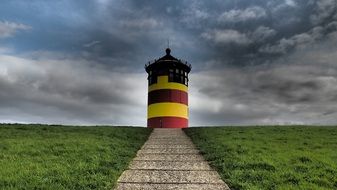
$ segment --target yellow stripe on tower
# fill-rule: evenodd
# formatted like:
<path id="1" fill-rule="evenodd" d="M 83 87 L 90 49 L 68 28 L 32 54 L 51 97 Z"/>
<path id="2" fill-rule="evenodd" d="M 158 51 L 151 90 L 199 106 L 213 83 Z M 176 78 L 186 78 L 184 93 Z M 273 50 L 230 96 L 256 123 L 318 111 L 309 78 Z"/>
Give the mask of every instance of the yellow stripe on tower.
<path id="1" fill-rule="evenodd" d="M 188 92 L 188 87 L 182 84 L 173 82 L 168 82 L 168 76 L 158 76 L 157 81 L 157 83 L 150 85 L 148 90 L 149 92 L 152 91 L 162 89 L 174 89 L 183 91 Z"/>
<path id="2" fill-rule="evenodd" d="M 178 103 L 156 103 L 148 106 L 148 120 L 149 118 L 160 117 L 180 117 L 188 119 L 188 106 Z"/>

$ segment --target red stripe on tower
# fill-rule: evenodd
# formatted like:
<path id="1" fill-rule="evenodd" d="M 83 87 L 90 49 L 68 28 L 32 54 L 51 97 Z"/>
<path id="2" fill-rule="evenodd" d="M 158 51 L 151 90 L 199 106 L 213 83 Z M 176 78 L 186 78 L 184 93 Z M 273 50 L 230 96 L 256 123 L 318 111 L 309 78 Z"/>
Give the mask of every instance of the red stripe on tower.
<path id="1" fill-rule="evenodd" d="M 152 118 L 148 119 L 148 127 L 153 128 L 187 128 L 188 126 L 188 119 L 184 118 L 174 117 L 155 117 L 157 118 Z"/>
<path id="2" fill-rule="evenodd" d="M 180 90 L 168 89 L 160 89 L 162 90 L 157 90 L 149 92 L 148 95 L 148 105 L 156 103 L 167 102 L 181 103 L 182 104 L 188 105 L 188 93 Z"/>

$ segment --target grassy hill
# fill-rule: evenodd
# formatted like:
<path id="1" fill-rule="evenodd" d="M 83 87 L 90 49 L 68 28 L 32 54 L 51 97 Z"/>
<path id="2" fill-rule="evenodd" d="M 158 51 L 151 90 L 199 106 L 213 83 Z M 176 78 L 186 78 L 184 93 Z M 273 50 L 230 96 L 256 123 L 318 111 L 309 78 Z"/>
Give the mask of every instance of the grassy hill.
<path id="1" fill-rule="evenodd" d="M 95 126 L 87 127 L 65 126 L 27 125 L 0 125 L 0 189 L 112 189 L 117 179 L 146 140 L 151 130 L 146 128 L 126 127 L 113 127 Z M 190 128 L 184 130 L 199 148 L 211 165 L 217 169 L 224 180 L 234 189 L 337 189 L 337 127 L 279 126 L 257 127 L 220 127 Z"/>
<path id="2" fill-rule="evenodd" d="M 320 189 L 337 189 L 337 127 L 319 127 L 297 126 L 273 126 L 271 127 L 233 127 L 211 128 L 190 128 L 185 130 L 213 167 L 216 168 L 222 177 L 229 185 L 233 189 Z"/>
<path id="3" fill-rule="evenodd" d="M 97 127 L 55 126 L 33 125 L 0 125 L 0 189 L 107 189 L 111 189 L 120 175 L 125 169 L 138 150 L 146 140 L 151 130 L 145 128 L 127 127 Z"/>

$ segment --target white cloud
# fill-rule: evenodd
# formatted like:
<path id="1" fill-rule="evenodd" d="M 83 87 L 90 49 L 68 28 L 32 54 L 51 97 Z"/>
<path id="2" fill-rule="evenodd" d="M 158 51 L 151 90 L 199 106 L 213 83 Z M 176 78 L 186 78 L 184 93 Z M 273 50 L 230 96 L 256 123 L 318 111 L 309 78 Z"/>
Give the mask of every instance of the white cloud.
<path id="1" fill-rule="evenodd" d="M 88 47 L 86 48 L 91 47 L 102 42 L 95 40 L 93 41 L 92 41 L 83 45 L 83 47 Z"/>
<path id="2" fill-rule="evenodd" d="M 310 19 L 313 24 L 321 24 L 326 19 L 333 15 L 337 10 L 337 4 L 336 0 L 318 0 L 316 3 L 316 12 L 310 16 Z M 335 14 L 335 18 L 337 15 L 337 14 Z"/>
<path id="3" fill-rule="evenodd" d="M 5 47 L 1 47 L 0 45 L 0 54 L 5 53 L 9 53 L 13 50 L 11 48 Z"/>
<path id="4" fill-rule="evenodd" d="M 297 34 L 288 38 L 283 38 L 279 40 L 276 44 L 267 44 L 263 46 L 259 49 L 259 51 L 264 53 L 279 54 L 284 54 L 288 52 L 290 50 L 294 48 L 297 49 L 302 49 L 307 47 L 308 46 L 312 46 L 315 42 L 323 38 L 324 28 L 319 26 L 318 26 L 308 31 L 303 33 Z"/>
<path id="5" fill-rule="evenodd" d="M 212 41 L 217 44 L 228 44 L 232 43 L 240 45 L 246 45 L 252 42 L 251 41 L 244 33 L 241 33 L 235 30 L 227 29 L 229 30 L 214 30 L 206 32 L 201 34 L 201 36 L 205 39 Z"/>
<path id="6" fill-rule="evenodd" d="M 101 4 L 105 5 L 111 3 L 111 0 L 97 0 L 98 3 Z"/>
<path id="7" fill-rule="evenodd" d="M 143 18 L 141 19 L 137 19 L 123 20 L 119 23 L 124 27 L 138 29 L 145 30 L 149 29 L 153 29 L 162 25 L 163 24 L 159 21 L 153 18 Z"/>
<path id="8" fill-rule="evenodd" d="M 291 7 L 296 7 L 297 5 L 297 3 L 293 0 L 285 0 L 285 4 Z"/>
<path id="9" fill-rule="evenodd" d="M 202 23 L 209 21 L 210 18 L 212 18 L 212 13 L 206 10 L 205 7 L 204 1 L 185 1 L 183 2 L 187 5 L 186 8 L 182 9 L 182 17 L 180 20 L 184 25 L 185 26 L 189 28 L 200 28 L 202 27 Z"/>
<path id="10" fill-rule="evenodd" d="M 220 15 L 218 19 L 221 22 L 240 22 L 259 19 L 266 17 L 266 11 L 261 7 L 255 6 L 244 9 L 235 9 L 228 11 L 225 12 Z"/>
<path id="11" fill-rule="evenodd" d="M 296 8 L 300 8 L 300 6 L 298 6 L 298 2 L 296 2 L 293 0 L 286 0 L 282 1 L 269 1 L 266 3 L 269 9 L 272 13 L 277 15 L 281 13 L 287 13 L 285 12 L 290 10 L 288 9 L 292 9 L 294 10 Z M 280 19 L 284 19 L 282 18 L 277 18 Z"/>
<path id="12" fill-rule="evenodd" d="M 0 38 L 7 38 L 12 36 L 19 30 L 27 30 L 31 29 L 31 27 L 20 23 L 17 23 L 5 21 L 0 21 Z"/>
<path id="13" fill-rule="evenodd" d="M 259 26 L 252 34 L 252 36 L 256 41 L 260 41 L 261 42 L 266 40 L 276 35 L 277 32 L 273 29 L 268 27 L 263 26 Z"/>

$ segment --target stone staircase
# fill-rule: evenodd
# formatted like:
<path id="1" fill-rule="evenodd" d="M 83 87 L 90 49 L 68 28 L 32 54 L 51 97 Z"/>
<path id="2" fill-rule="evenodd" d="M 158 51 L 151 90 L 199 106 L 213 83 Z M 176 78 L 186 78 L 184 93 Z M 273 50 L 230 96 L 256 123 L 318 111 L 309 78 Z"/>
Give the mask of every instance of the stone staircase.
<path id="1" fill-rule="evenodd" d="M 166 189 L 193 190 L 229 190 L 228 186 L 223 182 L 217 172 L 210 167 L 196 148 L 188 136 L 180 129 L 167 129 L 155 128 L 147 141 L 139 151 L 127 170 L 123 172 L 118 181 L 116 190 L 162 190 Z"/>

